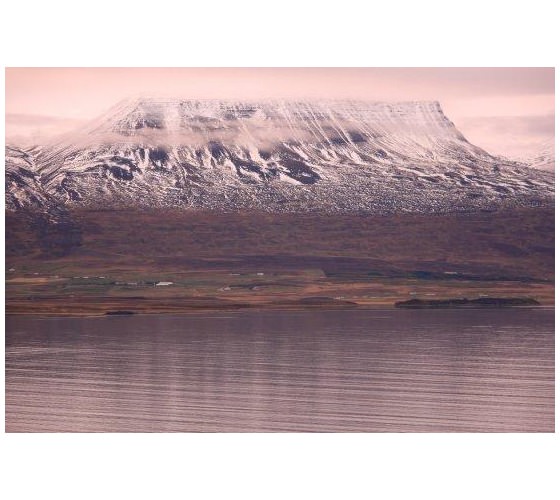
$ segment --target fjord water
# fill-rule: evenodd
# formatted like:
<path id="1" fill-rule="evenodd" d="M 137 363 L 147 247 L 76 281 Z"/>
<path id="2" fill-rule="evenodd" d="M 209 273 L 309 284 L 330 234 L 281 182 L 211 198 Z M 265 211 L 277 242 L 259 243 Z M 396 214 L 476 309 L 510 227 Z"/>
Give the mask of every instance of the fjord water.
<path id="1" fill-rule="evenodd" d="M 6 317 L 6 431 L 141 432 L 263 432 L 267 431 L 382 432 L 554 432 L 554 310 L 511 309 L 503 310 L 248 311 L 176 316 L 147 316 L 79 318 Z"/>

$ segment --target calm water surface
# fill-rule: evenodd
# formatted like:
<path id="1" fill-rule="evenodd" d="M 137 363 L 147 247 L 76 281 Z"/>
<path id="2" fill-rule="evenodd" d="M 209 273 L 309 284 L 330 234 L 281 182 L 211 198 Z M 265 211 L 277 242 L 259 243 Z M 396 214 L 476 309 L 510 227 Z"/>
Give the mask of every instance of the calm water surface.
<path id="1" fill-rule="evenodd" d="M 187 316 L 147 316 L 43 319 L 30 317 L 8 317 L 6 321 L 6 432 L 22 431 L 213 432 L 314 431 L 341 432 L 460 432 L 554 432 L 554 312 L 550 310 L 415 310 L 268 312 L 223 313 Z"/>

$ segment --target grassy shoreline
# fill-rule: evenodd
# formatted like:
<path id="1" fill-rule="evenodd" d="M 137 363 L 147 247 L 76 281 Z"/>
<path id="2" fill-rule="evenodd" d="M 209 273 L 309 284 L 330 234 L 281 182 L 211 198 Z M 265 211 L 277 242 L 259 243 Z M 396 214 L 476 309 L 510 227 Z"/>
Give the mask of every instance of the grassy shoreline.
<path id="1" fill-rule="evenodd" d="M 60 299 L 48 300 L 19 301 L 8 300 L 6 304 L 6 315 L 13 316 L 66 317 L 120 317 L 132 315 L 184 315 L 204 313 L 238 312 L 247 311 L 283 311 L 382 310 L 411 309 L 395 307 L 396 301 L 386 301 L 368 302 L 362 301 L 354 302 L 338 300 L 321 300 L 314 302 L 307 302 L 303 300 L 268 302 L 259 301 L 233 302 L 205 300 L 201 301 L 135 300 L 122 300 L 110 302 L 99 298 L 93 300 L 76 300 L 69 302 Z M 509 309 L 529 308 L 534 309 L 549 309 L 554 307 L 554 302 L 550 300 L 545 300 L 536 305 L 516 305 L 505 307 Z M 491 307 L 471 307 L 468 309 L 505 309 L 501 306 Z M 445 309 L 465 309 L 461 307 L 446 307 Z"/>

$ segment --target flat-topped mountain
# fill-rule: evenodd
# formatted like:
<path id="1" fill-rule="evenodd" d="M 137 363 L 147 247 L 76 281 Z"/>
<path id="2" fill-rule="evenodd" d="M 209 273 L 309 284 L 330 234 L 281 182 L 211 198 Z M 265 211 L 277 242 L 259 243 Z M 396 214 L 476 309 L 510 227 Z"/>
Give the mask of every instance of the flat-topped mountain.
<path id="1" fill-rule="evenodd" d="M 357 212 L 361 213 L 418 212 L 436 213 L 515 206 L 551 205 L 554 194 L 554 174 L 528 168 L 522 164 L 495 157 L 468 142 L 445 115 L 437 102 L 282 101 L 246 102 L 166 99 L 137 99 L 122 102 L 86 126 L 53 142 L 30 150 L 8 147 L 6 152 L 7 208 L 58 206 L 111 207 L 176 207 L 225 211 L 251 209 L 275 212 Z"/>

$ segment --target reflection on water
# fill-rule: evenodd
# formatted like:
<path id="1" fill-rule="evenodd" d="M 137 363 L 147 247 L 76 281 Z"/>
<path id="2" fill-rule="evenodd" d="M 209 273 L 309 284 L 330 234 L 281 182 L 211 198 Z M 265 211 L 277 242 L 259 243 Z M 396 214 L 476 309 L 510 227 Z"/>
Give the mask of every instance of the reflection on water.
<path id="1" fill-rule="evenodd" d="M 530 431 L 554 432 L 554 312 L 549 310 L 386 310 L 374 311 L 243 312 L 193 316 L 147 316 L 49 319 L 8 317 L 6 323 L 6 431 L 232 432 L 291 431 L 363 432 Z"/>

